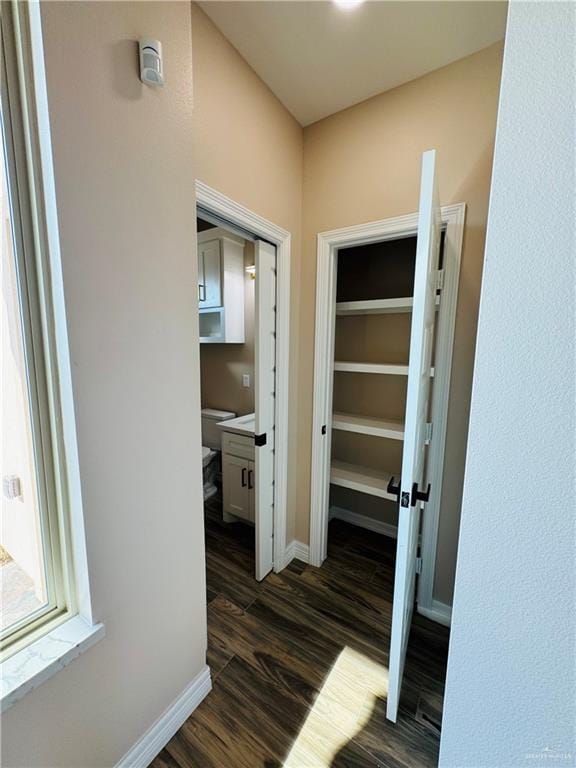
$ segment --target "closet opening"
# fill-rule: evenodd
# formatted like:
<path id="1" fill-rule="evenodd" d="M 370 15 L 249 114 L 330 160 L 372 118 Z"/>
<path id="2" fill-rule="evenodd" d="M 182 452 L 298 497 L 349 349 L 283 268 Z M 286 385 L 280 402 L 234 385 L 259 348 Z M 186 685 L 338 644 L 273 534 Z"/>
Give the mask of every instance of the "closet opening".
<path id="1" fill-rule="evenodd" d="M 397 495 L 388 489 L 391 480 L 401 474 L 406 403 L 417 237 L 413 234 L 366 244 L 348 246 L 337 250 L 334 356 L 332 387 L 333 407 L 331 442 L 329 517 L 396 539 L 398 519 Z M 443 228 L 436 270 L 442 271 L 445 233 Z M 331 532 L 340 526 L 329 524 L 328 544 Z M 437 307 L 439 307 L 441 290 L 437 289 Z"/>
<path id="2" fill-rule="evenodd" d="M 331 441 L 328 546 L 331 542 L 331 532 L 344 528 L 334 523 L 335 519 L 394 538 L 397 533 L 398 511 L 396 496 L 388 491 L 390 479 L 399 475 L 401 469 L 407 387 L 407 374 L 416 247 L 416 236 L 337 249 L 337 266 L 333 378 L 332 382 L 333 406 Z"/>

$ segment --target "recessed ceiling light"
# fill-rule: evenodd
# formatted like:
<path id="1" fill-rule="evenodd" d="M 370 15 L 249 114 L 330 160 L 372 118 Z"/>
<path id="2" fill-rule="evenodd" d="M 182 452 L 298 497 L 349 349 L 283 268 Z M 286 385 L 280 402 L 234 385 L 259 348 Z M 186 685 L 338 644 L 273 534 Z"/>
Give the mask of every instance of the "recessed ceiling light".
<path id="1" fill-rule="evenodd" d="M 340 9 L 345 10 L 352 10 L 360 6 L 366 0 L 334 0 L 334 2 Z"/>

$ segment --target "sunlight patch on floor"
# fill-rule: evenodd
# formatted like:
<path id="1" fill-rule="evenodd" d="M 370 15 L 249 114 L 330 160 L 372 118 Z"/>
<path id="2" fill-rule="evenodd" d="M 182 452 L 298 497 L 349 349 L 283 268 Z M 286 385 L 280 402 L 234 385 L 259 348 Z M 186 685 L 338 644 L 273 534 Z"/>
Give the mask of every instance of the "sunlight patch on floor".
<path id="1" fill-rule="evenodd" d="M 284 763 L 284 768 L 329 768 L 339 750 L 358 734 L 370 719 L 376 700 L 387 696 L 388 686 L 388 668 L 346 646 L 341 652 L 329 673 Z"/>

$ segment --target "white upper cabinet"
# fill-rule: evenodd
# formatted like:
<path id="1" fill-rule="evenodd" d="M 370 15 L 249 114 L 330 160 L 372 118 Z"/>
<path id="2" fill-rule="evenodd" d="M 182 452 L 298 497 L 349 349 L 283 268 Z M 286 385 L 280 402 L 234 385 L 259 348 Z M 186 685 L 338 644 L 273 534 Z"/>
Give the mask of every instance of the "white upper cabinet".
<path id="1" fill-rule="evenodd" d="M 223 305 L 222 295 L 221 274 L 221 247 L 222 241 L 218 239 L 198 243 L 198 297 L 200 309 L 219 307 Z"/>
<path id="2" fill-rule="evenodd" d="M 199 233 L 197 237 L 198 269 L 198 301 L 200 316 L 200 343 L 244 343 L 244 251 L 245 241 L 221 228 L 213 228 Z"/>

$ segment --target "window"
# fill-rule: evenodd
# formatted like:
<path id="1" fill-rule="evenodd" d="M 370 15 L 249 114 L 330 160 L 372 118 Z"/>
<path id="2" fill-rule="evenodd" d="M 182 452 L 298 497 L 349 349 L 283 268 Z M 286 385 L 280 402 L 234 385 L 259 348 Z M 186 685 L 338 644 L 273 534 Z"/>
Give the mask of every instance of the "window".
<path id="1" fill-rule="evenodd" d="M 35 114 L 32 82 L 24 54 L 17 10 L 2 4 L 2 35 L 3 51 L 1 112 L 2 154 L 0 165 L 0 224 L 2 312 L 1 381 L 2 465 L 2 502 L 0 528 L 0 585 L 1 589 L 0 646 L 4 657 L 12 654 L 69 616 L 75 606 L 68 571 L 67 500 L 63 440 L 58 394 L 57 360 L 41 177 L 38 128 L 33 121 Z"/>

